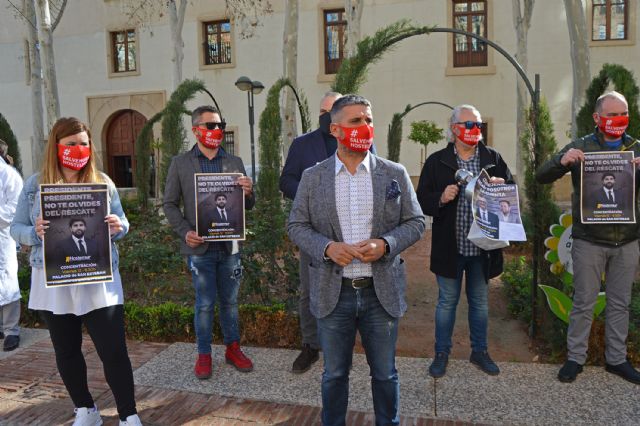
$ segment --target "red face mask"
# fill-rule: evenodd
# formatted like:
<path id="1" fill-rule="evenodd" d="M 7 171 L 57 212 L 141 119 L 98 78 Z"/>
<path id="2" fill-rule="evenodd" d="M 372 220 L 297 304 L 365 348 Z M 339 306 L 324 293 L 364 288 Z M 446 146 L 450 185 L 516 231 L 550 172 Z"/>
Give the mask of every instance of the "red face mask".
<path id="1" fill-rule="evenodd" d="M 72 146 L 58 145 L 58 159 L 60 164 L 64 167 L 69 169 L 78 171 L 85 167 L 90 158 L 91 152 L 91 148 L 88 146 L 78 145 Z"/>
<path id="2" fill-rule="evenodd" d="M 466 128 L 465 124 L 455 124 L 457 131 L 455 136 L 464 143 L 470 146 L 476 146 L 482 138 L 482 133 L 481 129 L 476 126 L 470 129 Z"/>
<path id="3" fill-rule="evenodd" d="M 628 126 L 629 122 L 629 116 L 619 116 L 609 117 L 599 116 L 598 127 L 602 132 L 608 136 L 618 138 L 622 136 Z"/>
<path id="4" fill-rule="evenodd" d="M 364 124 L 357 127 L 348 127 L 338 126 L 344 132 L 344 137 L 337 140 L 351 150 L 357 152 L 364 152 L 370 149 L 373 143 L 374 133 L 374 129 L 372 125 Z"/>
<path id="5" fill-rule="evenodd" d="M 193 127 L 192 129 L 194 132 L 198 141 L 208 148 L 213 149 L 217 149 L 221 144 L 224 137 L 224 130 L 218 128 L 211 130 L 203 129 L 199 127 Z"/>

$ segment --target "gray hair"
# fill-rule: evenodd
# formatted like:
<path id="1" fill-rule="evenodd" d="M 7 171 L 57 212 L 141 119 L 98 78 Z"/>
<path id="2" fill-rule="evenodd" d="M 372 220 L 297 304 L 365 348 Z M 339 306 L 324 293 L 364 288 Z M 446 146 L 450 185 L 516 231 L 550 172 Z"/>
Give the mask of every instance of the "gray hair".
<path id="1" fill-rule="evenodd" d="M 628 106 L 626 98 L 620 93 L 616 91 L 610 91 L 603 94 L 597 98 L 595 106 L 595 113 L 601 113 L 604 102 L 607 99 L 615 99 L 619 100 L 623 102 Z"/>
<path id="2" fill-rule="evenodd" d="M 447 127 L 447 131 L 446 138 L 449 143 L 454 143 L 456 138 L 455 134 L 451 131 L 451 126 L 459 121 L 459 115 L 463 110 L 472 112 L 478 116 L 479 121 L 482 121 L 481 115 L 478 109 L 474 106 L 470 104 L 461 104 L 454 108 L 449 119 L 449 126 Z"/>
<path id="3" fill-rule="evenodd" d="M 218 114 L 220 117 L 220 113 L 217 108 L 216 108 L 212 106 L 207 105 L 203 106 L 200 106 L 193 110 L 191 117 L 192 126 L 195 126 L 199 124 L 199 121 L 202 114 L 208 112 Z"/>
<path id="4" fill-rule="evenodd" d="M 341 97 L 335 101 L 330 112 L 332 121 L 337 123 L 337 117 L 340 113 L 344 107 L 354 105 L 363 105 L 370 108 L 371 104 L 369 100 L 359 95 L 355 94 L 348 94 Z"/>

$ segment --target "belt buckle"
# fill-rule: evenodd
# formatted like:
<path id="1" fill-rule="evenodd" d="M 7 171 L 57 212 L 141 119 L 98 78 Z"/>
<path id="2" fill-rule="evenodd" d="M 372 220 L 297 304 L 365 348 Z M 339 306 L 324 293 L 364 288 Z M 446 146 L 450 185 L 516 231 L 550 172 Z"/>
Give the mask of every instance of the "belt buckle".
<path id="1" fill-rule="evenodd" d="M 357 283 L 360 282 L 364 282 L 368 280 L 370 278 L 366 277 L 361 277 L 357 278 L 353 278 L 351 284 L 351 286 L 355 289 L 361 289 L 365 287 L 364 285 L 362 286 L 358 286 Z"/>

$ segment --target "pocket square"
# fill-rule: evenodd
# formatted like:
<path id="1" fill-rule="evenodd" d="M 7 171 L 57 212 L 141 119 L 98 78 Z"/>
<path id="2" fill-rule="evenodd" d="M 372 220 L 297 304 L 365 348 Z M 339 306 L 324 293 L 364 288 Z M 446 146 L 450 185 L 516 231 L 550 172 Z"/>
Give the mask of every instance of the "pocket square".
<path id="1" fill-rule="evenodd" d="M 386 190 L 386 200 L 393 200 L 399 197 L 401 193 L 401 192 L 398 181 L 396 180 L 392 180 L 392 181 L 389 185 Z"/>

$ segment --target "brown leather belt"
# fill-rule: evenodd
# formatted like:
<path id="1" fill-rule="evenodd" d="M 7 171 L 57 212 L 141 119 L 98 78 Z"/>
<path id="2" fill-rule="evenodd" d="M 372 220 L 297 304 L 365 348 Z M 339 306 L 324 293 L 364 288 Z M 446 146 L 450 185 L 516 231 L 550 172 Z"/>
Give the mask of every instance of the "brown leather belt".
<path id="1" fill-rule="evenodd" d="M 342 285 L 349 286 L 355 289 L 359 289 L 366 288 L 373 285 L 373 277 L 347 278 L 342 277 Z"/>

